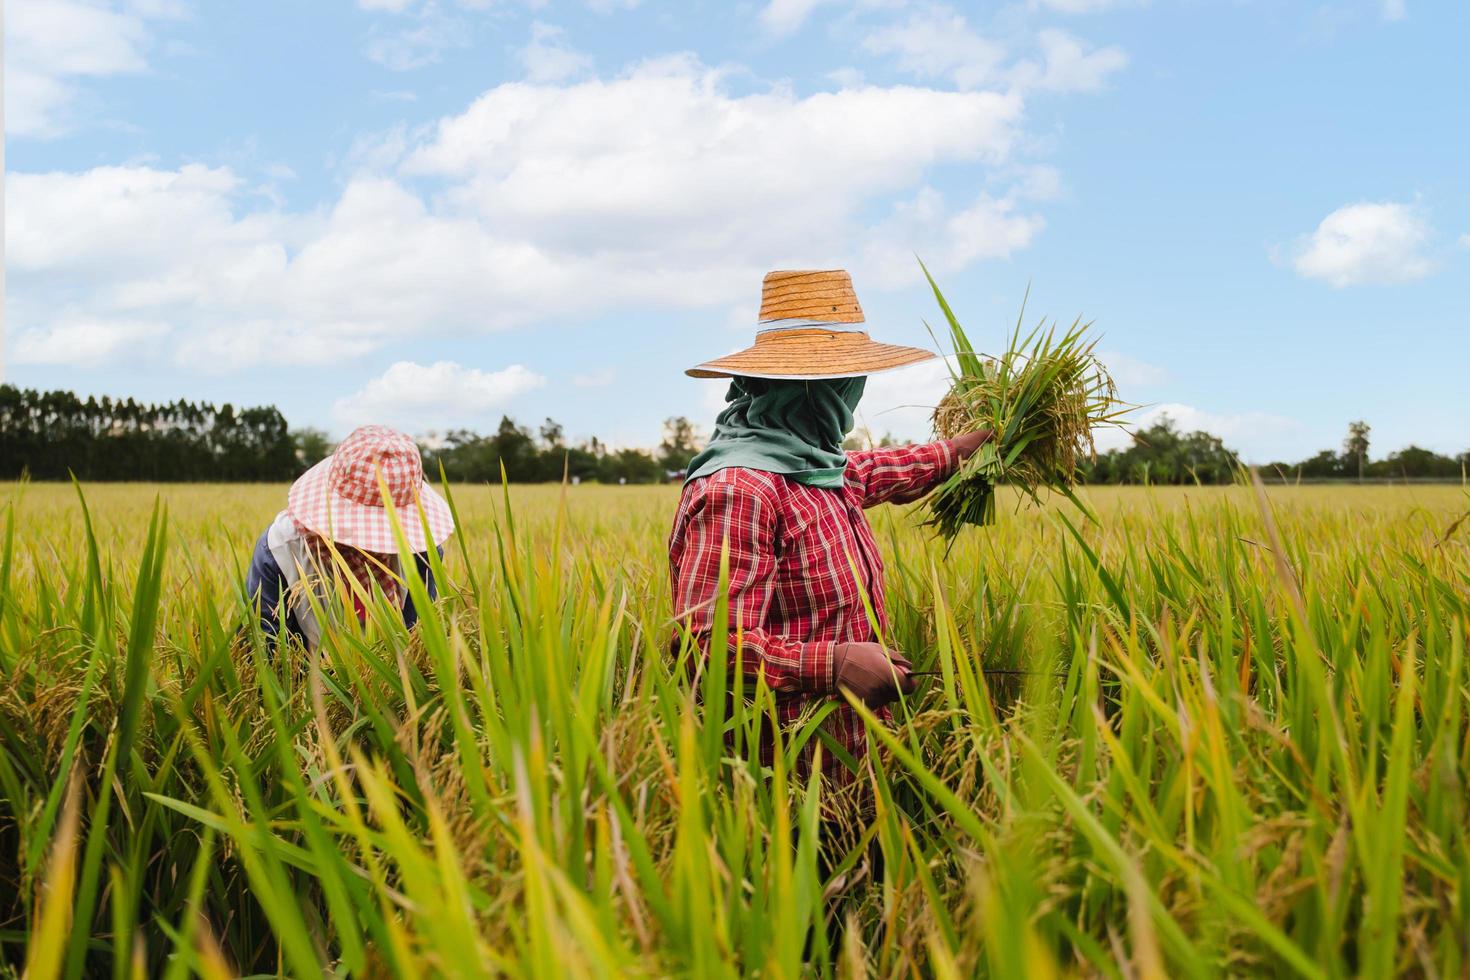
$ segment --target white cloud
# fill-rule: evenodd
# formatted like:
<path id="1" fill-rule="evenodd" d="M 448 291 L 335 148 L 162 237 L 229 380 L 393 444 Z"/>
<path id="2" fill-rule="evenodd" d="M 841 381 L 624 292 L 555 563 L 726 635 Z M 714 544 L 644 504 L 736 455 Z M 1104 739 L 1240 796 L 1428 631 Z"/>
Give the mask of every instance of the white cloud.
<path id="1" fill-rule="evenodd" d="M 1099 12 L 1114 7 L 1122 5 L 1127 0 L 1032 0 L 1032 6 L 1039 6 L 1062 12 L 1075 14 Z"/>
<path id="2" fill-rule="evenodd" d="M 371 35 L 363 46 L 363 55 L 391 71 L 404 72 L 416 70 L 438 62 L 447 50 L 471 46 L 474 40 L 474 14 L 505 4 L 503 0 L 412 0 L 358 0 L 359 7 L 370 12 L 387 15 L 374 21 Z M 522 0 L 522 6 L 535 10 L 544 5 L 545 0 Z"/>
<path id="3" fill-rule="evenodd" d="M 392 171 L 410 148 L 410 133 L 406 123 L 399 122 L 385 130 L 361 133 L 355 137 L 345 153 L 341 165 L 343 171 L 350 174 L 380 174 Z"/>
<path id="4" fill-rule="evenodd" d="M 1021 138 L 1022 100 L 1016 92 L 955 92 L 908 86 L 816 93 L 803 98 L 785 89 L 731 94 L 721 73 L 688 56 L 641 64 L 620 77 L 567 84 L 504 83 L 421 134 L 403 127 L 354 156 L 361 171 L 347 179 L 336 202 L 298 214 L 269 203 L 229 168 L 102 167 L 80 173 L 10 174 L 7 180 L 10 317 L 17 328 L 44 331 L 69 322 L 174 324 L 174 359 L 191 370 L 238 370 L 256 363 L 338 363 L 391 342 L 452 331 L 489 331 L 565 316 L 633 307 L 724 309 L 753 301 L 752 286 L 769 267 L 867 264 L 877 285 L 913 275 L 912 248 L 945 271 L 1024 248 L 1042 226 L 1004 186 L 1018 173 L 1011 150 Z M 996 189 L 950 206 L 921 183 L 933 165 L 967 166 Z M 432 193 L 415 188 L 419 177 L 431 178 Z"/>
<path id="5" fill-rule="evenodd" d="M 828 72 L 825 76 L 840 88 L 859 88 L 866 84 L 865 72 L 853 67 L 843 67 Z"/>
<path id="6" fill-rule="evenodd" d="M 46 328 L 23 330 L 14 340 L 14 360 L 20 364 L 53 365 L 90 368 L 106 365 L 124 349 L 156 340 L 169 332 L 169 325 L 162 323 L 136 322 L 83 322 L 60 323 Z"/>
<path id="7" fill-rule="evenodd" d="M 742 259 L 777 258 L 774 253 L 811 253 L 814 239 L 826 249 L 847 241 L 857 212 L 874 198 L 905 188 L 934 163 L 999 163 L 1010 157 L 1022 108 L 1019 96 L 989 92 L 957 93 L 910 87 L 866 88 L 798 97 L 784 89 L 733 97 L 725 92 L 721 73 L 684 56 L 643 63 L 623 78 L 566 86 L 503 85 L 482 96 L 462 114 L 441 121 L 433 138 L 406 159 L 405 172 L 462 181 L 449 198 L 515 234 L 534 235 L 551 247 L 624 251 L 655 250 L 661 259 L 680 256 L 716 271 Z M 710 288 L 708 281 L 677 284 L 694 291 Z"/>
<path id="8" fill-rule="evenodd" d="M 1013 188 L 1013 197 L 1018 200 L 1041 201 L 1052 201 L 1061 198 L 1064 190 L 1061 176 L 1057 168 L 1044 164 L 1036 164 L 1020 168 Z"/>
<path id="9" fill-rule="evenodd" d="M 918 281 L 923 276 L 913 256 L 918 255 L 934 273 L 953 272 L 980 260 L 1009 258 L 1013 252 L 1027 247 L 1045 224 L 1039 216 L 1017 213 L 1014 198 L 996 198 L 983 191 L 968 207 L 951 208 L 939 192 L 926 186 L 911 200 L 897 204 L 891 217 L 872 234 L 860 267 L 864 279 L 890 288 Z"/>
<path id="10" fill-rule="evenodd" d="M 365 43 L 363 52 L 369 59 L 392 71 L 405 73 L 437 63 L 446 49 L 467 45 L 467 36 L 461 24 L 451 18 L 436 15 L 409 28 L 375 36 Z"/>
<path id="11" fill-rule="evenodd" d="M 1037 35 L 1040 59 L 1024 59 L 1006 68 L 1010 55 L 1006 45 L 976 33 L 963 15 L 950 7 L 937 5 L 920 9 L 903 20 L 872 31 L 863 39 L 864 50 L 877 55 L 893 55 L 897 69 L 923 79 L 949 78 L 958 88 L 968 90 L 1003 81 L 1022 90 L 1039 89 L 1066 92 L 1091 92 L 1101 89 L 1109 76 L 1127 66 L 1127 55 L 1118 47 L 1091 48 L 1081 40 L 1059 29 L 1042 29 Z"/>
<path id="12" fill-rule="evenodd" d="M 1041 63 L 1022 61 L 1011 74 L 1016 84 L 1026 87 L 1062 92 L 1095 92 L 1104 87 L 1109 76 L 1128 66 L 1127 54 L 1115 46 L 1091 49 L 1082 41 L 1060 30 L 1046 29 L 1038 33 L 1038 42 L 1042 57 Z"/>
<path id="13" fill-rule="evenodd" d="M 977 88 L 995 78 L 1007 53 L 1005 47 L 973 32 L 962 15 L 948 8 L 934 7 L 910 16 L 906 21 L 890 25 L 870 33 L 862 44 L 869 53 L 895 55 L 898 69 L 924 78 L 950 77 L 962 89 Z"/>
<path id="14" fill-rule="evenodd" d="M 1460 235 L 1458 242 L 1461 247 L 1470 248 L 1470 233 L 1465 233 Z"/>
<path id="15" fill-rule="evenodd" d="M 447 4 L 444 0 L 357 0 L 357 5 L 366 11 L 416 16 L 421 18 L 432 17 L 441 11 Z M 504 5 L 504 0 L 454 0 L 458 7 L 474 11 L 482 11 Z M 521 4 L 527 8 L 536 9 L 545 5 L 546 0 L 521 0 Z M 621 5 L 636 6 L 638 0 L 613 0 Z"/>
<path id="16" fill-rule="evenodd" d="M 564 32 L 558 27 L 538 21 L 532 24 L 530 42 L 518 52 L 518 58 L 530 82 L 556 82 L 584 74 L 591 70 L 593 63 L 591 57 L 568 46 L 561 40 Z"/>
<path id="17" fill-rule="evenodd" d="M 190 0 L 122 0 L 124 8 L 146 18 L 184 19 L 190 16 L 192 6 Z"/>
<path id="18" fill-rule="evenodd" d="M 82 173 L 10 174 L 7 179 L 7 258 L 11 275 L 12 321 L 20 325 L 46 326 L 78 316 L 97 321 L 172 320 L 181 309 L 202 308 L 248 315 L 282 286 L 296 221 L 265 212 L 237 219 L 232 212 L 235 201 L 244 191 L 238 178 L 227 169 L 188 165 L 174 172 L 142 167 L 101 167 Z"/>
<path id="19" fill-rule="evenodd" d="M 393 337 L 389 333 L 351 322 L 294 323 L 278 318 L 267 318 L 230 320 L 217 314 L 208 327 L 180 333 L 172 359 L 180 368 L 205 374 L 225 374 L 265 363 L 277 367 L 338 365 L 373 352 Z"/>
<path id="20" fill-rule="evenodd" d="M 857 433 L 878 440 L 888 433 L 902 441 L 920 441 L 932 438 L 931 416 L 934 408 L 952 385 L 950 369 L 944 358 L 937 358 L 913 366 L 869 376 L 858 412 Z"/>
<path id="21" fill-rule="evenodd" d="M 1381 0 L 1381 16 L 1386 21 L 1398 21 L 1407 18 L 1407 0 Z"/>
<path id="22" fill-rule="evenodd" d="M 1325 217 L 1314 232 L 1299 242 L 1292 262 L 1297 273 L 1305 278 L 1325 281 L 1336 287 L 1373 283 L 1399 283 L 1423 278 L 1435 271 L 1435 263 L 1421 252 L 1431 238 L 1431 230 L 1426 220 L 1410 205 L 1388 202 L 1362 202 L 1337 209 Z"/>
<path id="23" fill-rule="evenodd" d="M 5 127 L 7 137 L 55 137 L 73 127 L 77 101 L 86 93 L 78 81 L 145 72 L 149 68 L 145 52 L 151 42 L 151 20 L 182 15 L 182 8 L 171 3 L 85 2 L 81 0 L 11 0 L 5 11 Z"/>
<path id="24" fill-rule="evenodd" d="M 772 34 L 780 36 L 792 34 L 802 27 L 810 15 L 817 7 L 831 0 L 768 0 L 758 16 L 763 27 Z"/>
<path id="25" fill-rule="evenodd" d="M 465 367 L 450 361 L 439 361 L 429 366 L 402 360 L 390 366 L 384 374 L 370 381 L 356 393 L 334 403 L 333 417 L 345 427 L 379 422 L 412 430 L 470 424 L 488 419 L 517 397 L 546 383 L 546 378 L 517 364 L 492 373 Z"/>

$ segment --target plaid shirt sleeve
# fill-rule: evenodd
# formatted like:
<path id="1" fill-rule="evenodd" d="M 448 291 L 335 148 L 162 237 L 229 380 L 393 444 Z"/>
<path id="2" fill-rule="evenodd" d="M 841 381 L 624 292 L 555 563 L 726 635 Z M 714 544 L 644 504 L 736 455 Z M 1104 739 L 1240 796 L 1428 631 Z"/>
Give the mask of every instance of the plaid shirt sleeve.
<path id="1" fill-rule="evenodd" d="M 850 477 L 857 477 L 863 488 L 863 507 L 870 507 L 883 503 L 907 503 L 921 498 L 942 480 L 951 474 L 958 462 L 958 454 L 949 440 L 929 443 L 848 453 L 848 470 Z"/>
<path id="2" fill-rule="evenodd" d="M 779 503 L 770 488 L 744 480 L 732 469 L 708 477 L 698 499 L 691 504 L 686 520 L 682 553 L 673 570 L 675 610 L 680 621 L 686 623 L 702 647 L 707 643 L 713 626 L 715 597 L 718 586 L 722 545 L 728 540 L 729 557 L 730 663 L 734 664 L 736 630 L 740 629 L 744 674 L 753 680 L 763 672 L 772 691 L 828 693 L 834 690 L 834 642 L 807 642 L 771 633 L 764 627 L 776 588 L 776 533 Z"/>

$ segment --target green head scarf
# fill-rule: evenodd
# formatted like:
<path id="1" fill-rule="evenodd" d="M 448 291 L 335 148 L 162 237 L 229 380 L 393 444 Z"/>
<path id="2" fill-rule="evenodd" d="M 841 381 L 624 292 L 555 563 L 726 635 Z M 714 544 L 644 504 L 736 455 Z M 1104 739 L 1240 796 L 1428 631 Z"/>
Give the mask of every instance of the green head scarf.
<path id="1" fill-rule="evenodd" d="M 685 482 L 729 467 L 742 467 L 785 475 L 805 485 L 827 488 L 842 488 L 847 457 L 841 445 L 853 426 L 854 412 L 865 388 L 865 377 L 813 380 L 775 380 L 735 377 L 728 390 L 725 409 L 717 417 L 715 431 L 707 447 L 692 459 Z"/>

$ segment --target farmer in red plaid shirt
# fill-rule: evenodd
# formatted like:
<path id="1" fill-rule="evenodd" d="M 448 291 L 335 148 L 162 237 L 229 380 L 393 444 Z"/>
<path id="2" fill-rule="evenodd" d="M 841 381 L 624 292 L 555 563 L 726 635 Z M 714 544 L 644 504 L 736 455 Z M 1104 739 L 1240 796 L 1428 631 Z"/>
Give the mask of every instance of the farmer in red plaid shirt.
<path id="1" fill-rule="evenodd" d="M 726 404 L 707 448 L 692 460 L 669 543 L 675 614 L 701 644 L 712 630 L 722 548 L 729 548 L 728 590 L 731 631 L 740 630 L 743 668 L 750 681 L 762 675 L 778 698 L 780 721 L 792 722 L 821 700 L 840 699 L 823 727 L 853 761 L 862 762 L 868 745 L 862 722 L 838 693 L 843 687 L 888 719 L 887 704 L 914 688 L 909 659 L 879 642 L 887 630 L 882 559 L 863 509 L 885 502 L 905 503 L 921 498 L 988 438 L 988 432 L 930 444 L 847 453 L 843 449 L 867 375 L 933 358 L 926 350 L 875 343 L 862 329 L 863 316 L 846 272 L 773 272 L 765 278 L 759 333 L 754 347 L 689 369 L 690 376 L 732 378 Z M 854 782 L 854 772 L 830 749 L 823 753 L 824 775 L 839 787 Z M 809 767 L 815 739 L 803 751 L 800 766 Z M 762 745 L 762 761 L 769 764 L 774 746 Z"/>

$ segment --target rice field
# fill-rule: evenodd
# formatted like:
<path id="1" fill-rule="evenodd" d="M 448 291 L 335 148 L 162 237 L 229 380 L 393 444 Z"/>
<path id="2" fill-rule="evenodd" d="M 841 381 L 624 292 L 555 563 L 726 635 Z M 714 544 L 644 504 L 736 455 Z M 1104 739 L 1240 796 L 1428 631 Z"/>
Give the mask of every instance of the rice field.
<path id="1" fill-rule="evenodd" d="M 963 531 L 947 554 L 911 508 L 870 511 L 886 555 L 892 643 L 937 675 L 872 732 L 871 817 L 829 821 L 822 793 L 786 764 L 815 726 L 790 731 L 774 768 L 762 770 L 753 747 L 773 703 L 764 688 L 725 698 L 722 672 L 684 670 L 690 650 L 672 647 L 664 542 L 678 491 L 670 487 L 452 488 L 461 530 L 444 555 L 445 598 L 407 635 L 388 609 L 328 636 L 319 657 L 271 656 L 242 623 L 241 580 L 252 543 L 284 501 L 284 487 L 86 486 L 30 485 L 6 489 L 0 523 L 0 976 L 745 976 L 1464 976 L 1470 973 L 1470 667 L 1470 522 L 1445 536 L 1470 499 L 1461 487 L 1252 487 L 1083 490 L 1097 525 L 1066 505 L 1015 513 L 1004 491 L 997 526 Z"/>

